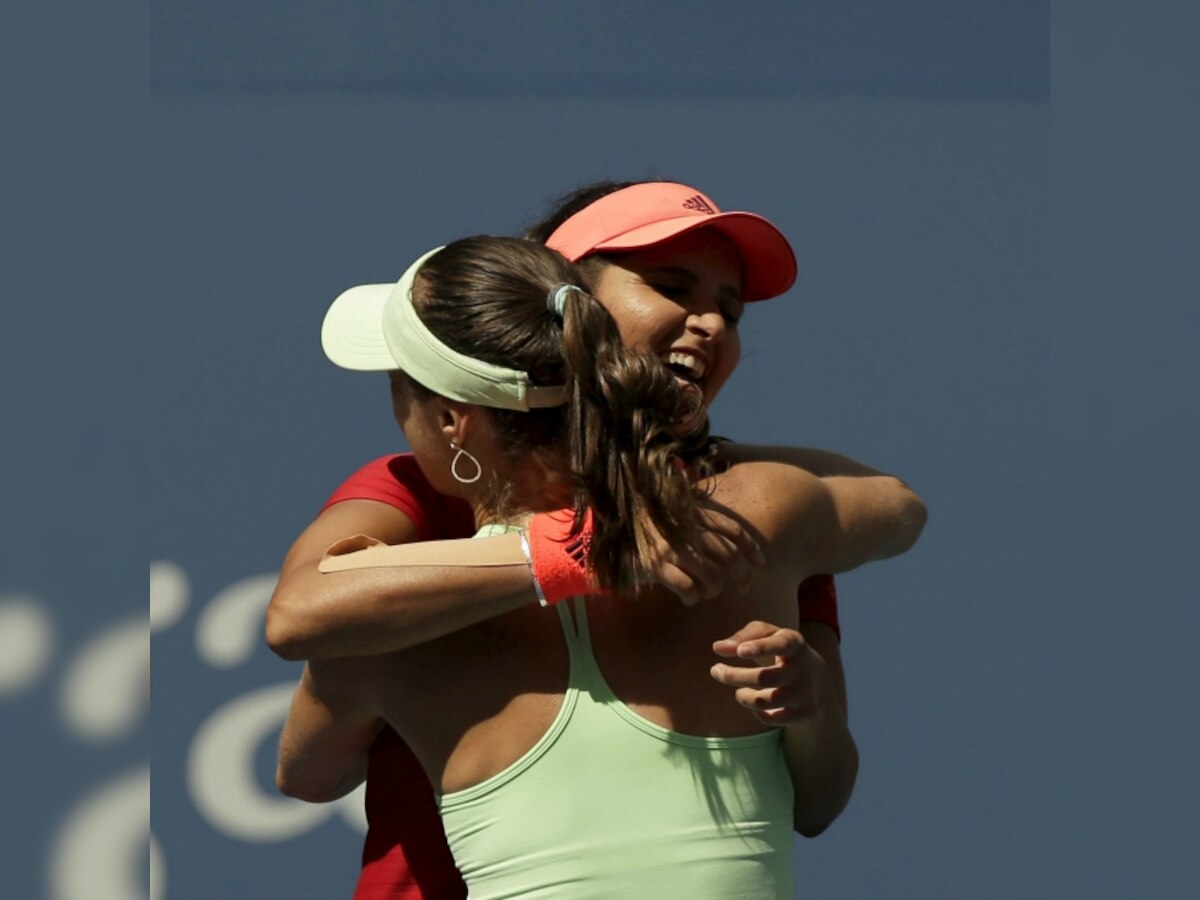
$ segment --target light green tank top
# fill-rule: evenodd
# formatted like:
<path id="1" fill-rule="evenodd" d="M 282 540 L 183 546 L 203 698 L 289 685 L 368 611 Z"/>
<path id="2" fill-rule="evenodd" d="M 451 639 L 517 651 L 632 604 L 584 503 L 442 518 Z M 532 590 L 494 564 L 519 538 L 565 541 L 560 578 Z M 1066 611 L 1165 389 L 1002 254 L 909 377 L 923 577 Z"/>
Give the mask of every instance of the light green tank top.
<path id="1" fill-rule="evenodd" d="M 675 733 L 640 717 L 618 700 L 605 682 L 592 652 L 584 601 L 575 599 L 573 620 L 566 601 L 555 606 L 570 651 L 570 681 L 560 710 L 546 734 L 512 766 L 476 786 L 437 797 L 449 843 L 473 900 L 520 897 L 565 900 L 629 898 L 674 898 L 726 900 L 792 898 L 792 789 L 779 730 L 744 737 L 708 738 Z"/>

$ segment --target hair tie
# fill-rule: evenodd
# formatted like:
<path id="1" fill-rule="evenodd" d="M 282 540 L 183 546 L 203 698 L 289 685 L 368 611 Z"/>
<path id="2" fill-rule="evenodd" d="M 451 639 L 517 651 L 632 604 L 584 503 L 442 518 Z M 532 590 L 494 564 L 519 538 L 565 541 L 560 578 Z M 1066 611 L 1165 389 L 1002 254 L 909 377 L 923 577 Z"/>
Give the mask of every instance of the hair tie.
<path id="1" fill-rule="evenodd" d="M 564 316 L 565 305 L 569 294 L 574 291 L 583 291 L 580 287 L 576 285 L 564 283 L 558 283 L 551 288 L 547 295 L 546 303 L 549 310 L 562 320 Z"/>

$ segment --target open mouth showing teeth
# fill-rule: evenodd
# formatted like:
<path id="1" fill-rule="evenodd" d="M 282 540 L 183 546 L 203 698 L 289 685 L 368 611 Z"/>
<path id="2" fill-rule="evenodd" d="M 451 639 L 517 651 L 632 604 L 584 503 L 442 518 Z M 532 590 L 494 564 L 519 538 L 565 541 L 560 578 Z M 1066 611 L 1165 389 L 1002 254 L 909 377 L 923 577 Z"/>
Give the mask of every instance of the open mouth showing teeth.
<path id="1" fill-rule="evenodd" d="M 681 390 L 677 426 L 681 433 L 688 434 L 701 427 L 706 420 L 707 415 L 703 389 L 700 382 L 707 370 L 707 364 L 703 359 L 684 351 L 671 351 L 660 358 L 675 377 Z"/>
<path id="2" fill-rule="evenodd" d="M 693 382 L 703 377 L 707 368 L 705 361 L 687 352 L 672 351 L 663 357 L 664 362 L 673 373 L 682 378 Z"/>

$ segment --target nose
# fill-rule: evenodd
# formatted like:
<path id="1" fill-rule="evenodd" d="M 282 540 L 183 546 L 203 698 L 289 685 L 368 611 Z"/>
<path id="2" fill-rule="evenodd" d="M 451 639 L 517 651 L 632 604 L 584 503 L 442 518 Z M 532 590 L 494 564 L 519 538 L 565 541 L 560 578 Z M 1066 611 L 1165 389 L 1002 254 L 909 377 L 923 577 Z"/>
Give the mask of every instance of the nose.
<path id="1" fill-rule="evenodd" d="M 708 340 L 713 343 L 718 343 L 724 339 L 727 327 L 724 315 L 718 309 L 697 310 L 689 314 L 687 321 L 687 327 L 689 331 Z"/>

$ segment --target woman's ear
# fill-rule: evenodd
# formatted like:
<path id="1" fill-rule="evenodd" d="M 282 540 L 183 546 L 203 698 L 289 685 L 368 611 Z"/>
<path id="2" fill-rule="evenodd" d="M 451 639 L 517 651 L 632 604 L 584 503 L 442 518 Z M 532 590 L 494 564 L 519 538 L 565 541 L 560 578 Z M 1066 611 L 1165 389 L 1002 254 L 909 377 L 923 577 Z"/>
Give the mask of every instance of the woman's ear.
<path id="1" fill-rule="evenodd" d="M 460 447 L 464 446 L 469 439 L 471 431 L 479 412 L 478 408 L 473 405 L 440 398 L 440 402 L 437 417 L 438 426 L 446 440 Z"/>

